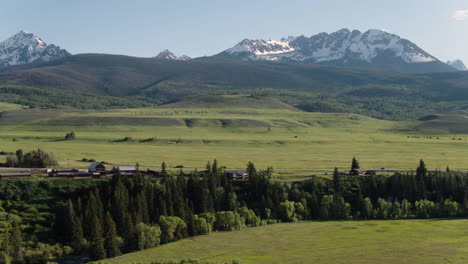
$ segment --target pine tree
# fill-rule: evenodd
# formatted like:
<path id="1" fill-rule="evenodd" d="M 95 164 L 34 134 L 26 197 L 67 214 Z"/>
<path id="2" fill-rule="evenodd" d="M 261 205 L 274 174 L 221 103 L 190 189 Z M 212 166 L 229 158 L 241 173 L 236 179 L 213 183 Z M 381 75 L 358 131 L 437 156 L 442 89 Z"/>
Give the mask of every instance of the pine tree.
<path id="1" fill-rule="evenodd" d="M 161 167 L 161 175 L 165 183 L 167 180 L 168 174 L 166 170 L 166 166 L 165 162 L 162 162 Z"/>
<path id="2" fill-rule="evenodd" d="M 335 192 L 341 192 L 340 180 L 340 176 L 339 173 L 338 168 L 335 167 L 333 174 L 333 180 L 334 188 Z"/>
<path id="3" fill-rule="evenodd" d="M 91 220 L 91 229 L 90 244 L 91 242 L 90 249 L 90 255 L 93 260 L 98 260 L 106 258 L 106 251 L 104 247 L 104 242 L 102 234 L 101 224 L 100 220 L 97 215 L 94 215 Z"/>
<path id="4" fill-rule="evenodd" d="M 74 249 L 80 252 L 81 252 L 84 239 L 83 229 L 81 216 L 78 216 L 74 218 L 72 228 L 72 235 L 71 239 L 73 246 L 74 244 Z"/>
<path id="5" fill-rule="evenodd" d="M 427 169 L 425 164 L 423 160 L 421 158 L 420 163 L 416 171 L 416 177 L 418 181 L 424 180 L 427 175 Z"/>
<path id="6" fill-rule="evenodd" d="M 121 253 L 118 247 L 117 234 L 115 223 L 112 218 L 111 214 L 108 212 L 106 213 L 105 222 L 105 249 L 107 257 L 114 257 L 120 255 Z"/>
<path id="7" fill-rule="evenodd" d="M 426 199 L 426 186 L 427 170 L 426 166 L 423 160 L 421 159 L 418 167 L 416 171 L 416 186 L 417 194 L 416 199 L 418 200 L 422 200 Z"/>
<path id="8" fill-rule="evenodd" d="M 319 201 L 317 197 L 316 192 L 312 192 L 311 199 L 309 203 L 309 208 L 312 220 L 313 219 L 318 219 L 320 216 L 320 206 Z"/>
<path id="9" fill-rule="evenodd" d="M 462 207 L 461 209 L 463 216 L 466 216 L 464 217 L 468 216 L 468 197 L 465 197 L 463 201 Z"/>
<path id="10" fill-rule="evenodd" d="M 351 167 L 350 174 L 353 175 L 359 175 L 359 171 L 358 171 L 360 168 L 360 166 L 356 158 L 354 157 L 353 156 Z"/>

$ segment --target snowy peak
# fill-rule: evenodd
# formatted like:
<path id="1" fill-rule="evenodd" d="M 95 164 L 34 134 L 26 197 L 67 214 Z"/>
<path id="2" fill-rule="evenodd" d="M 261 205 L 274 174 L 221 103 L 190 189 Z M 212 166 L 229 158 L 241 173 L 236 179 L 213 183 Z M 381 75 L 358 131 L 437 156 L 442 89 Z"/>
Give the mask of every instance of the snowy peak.
<path id="1" fill-rule="evenodd" d="M 175 55 L 175 54 L 170 51 L 166 49 L 158 54 L 155 58 L 155 59 L 164 60 L 181 60 L 186 61 L 184 60 L 189 60 L 191 59 L 189 56 L 185 55 L 183 55 L 179 57 Z"/>
<path id="2" fill-rule="evenodd" d="M 350 30 L 345 28 L 332 33 L 320 33 L 310 37 L 302 36 L 282 38 L 280 41 L 270 40 L 253 40 L 245 39 L 233 47 L 215 56 L 234 58 L 244 60 L 260 61 L 264 60 L 269 61 L 316 63 L 350 66 L 394 65 L 402 64 L 437 63 L 441 63 L 434 57 L 420 48 L 409 40 L 401 38 L 384 30 L 372 29 L 365 32 L 361 32 L 357 30 Z"/>
<path id="3" fill-rule="evenodd" d="M 289 46 L 289 42 L 283 41 L 279 41 L 271 40 L 267 41 L 263 40 L 251 40 L 245 39 L 239 43 L 231 49 L 226 50 L 227 53 L 231 54 L 246 53 L 250 53 L 256 56 L 276 54 L 279 54 L 294 51 L 294 49 Z"/>
<path id="4" fill-rule="evenodd" d="M 23 30 L 6 40 L 0 43 L 0 67 L 3 67 L 20 64 L 24 64 L 39 61 L 49 61 L 62 59 L 71 55 L 69 52 L 53 44 L 49 45 L 37 36 L 31 33 L 25 32 Z"/>
<path id="5" fill-rule="evenodd" d="M 466 71 L 468 70 L 465 65 L 461 60 L 458 59 L 453 61 L 448 61 L 447 64 L 452 67 L 458 70 L 459 71 Z"/>

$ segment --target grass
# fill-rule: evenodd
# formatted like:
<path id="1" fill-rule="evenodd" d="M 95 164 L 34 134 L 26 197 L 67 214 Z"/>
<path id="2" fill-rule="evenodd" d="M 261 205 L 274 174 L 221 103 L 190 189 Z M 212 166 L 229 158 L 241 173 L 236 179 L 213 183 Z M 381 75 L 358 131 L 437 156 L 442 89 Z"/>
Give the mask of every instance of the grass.
<path id="1" fill-rule="evenodd" d="M 159 108 L 144 108 L 140 109 L 108 110 L 102 112 L 63 110 L 22 110 L 5 112 L 0 119 L 0 151 L 13 152 L 20 148 L 26 151 L 41 148 L 54 153 L 62 167 L 73 167 L 84 168 L 90 164 L 80 161 L 84 158 L 101 160 L 120 165 L 140 163 L 142 167 L 157 167 L 164 161 L 171 167 L 182 164 L 187 168 L 202 168 L 208 160 L 216 159 L 229 168 L 244 168 L 249 160 L 261 168 L 272 166 L 277 169 L 331 169 L 336 166 L 342 168 L 348 167 L 353 156 L 359 158 L 362 168 L 415 168 L 420 158 L 424 159 L 430 168 L 445 168 L 448 164 L 451 169 L 468 168 L 467 134 L 457 134 L 438 130 L 437 134 L 416 130 L 407 130 L 416 123 L 404 121 L 384 121 L 353 114 L 309 113 L 285 109 L 261 109 Z M 307 178 L 316 172 L 298 172 L 293 174 L 279 173 L 280 178 L 294 177 Z M 64 135 L 73 130 L 77 136 L 75 140 L 63 141 Z M 117 142 L 126 137 L 133 138 L 129 141 Z"/>
<path id="2" fill-rule="evenodd" d="M 392 263 L 411 264 L 468 263 L 468 220 L 403 220 L 369 221 L 315 222 L 306 222 L 283 224 L 278 224 L 232 232 L 220 232 L 205 236 L 191 238 L 139 252 L 127 254 L 119 257 L 102 261 L 102 263 L 113 264 L 149 263 L 158 259 L 180 260 L 186 258 L 222 263 L 238 259 L 242 264 L 257 263 L 297 263 L 334 264 L 342 263 L 353 264 L 378 263 L 383 264 Z"/>
<path id="3" fill-rule="evenodd" d="M 241 96 L 235 95 L 204 95 L 202 96 L 194 96 L 185 98 L 182 100 L 172 103 L 161 105 L 161 107 L 168 108 L 233 108 L 231 107 L 237 108 L 241 107 L 245 108 L 264 109 L 287 109 L 294 110 L 295 108 L 274 98 L 268 97 Z"/>
<path id="4" fill-rule="evenodd" d="M 0 112 L 11 110 L 16 110 L 21 109 L 25 106 L 22 105 L 10 103 L 2 102 L 0 102 Z"/>

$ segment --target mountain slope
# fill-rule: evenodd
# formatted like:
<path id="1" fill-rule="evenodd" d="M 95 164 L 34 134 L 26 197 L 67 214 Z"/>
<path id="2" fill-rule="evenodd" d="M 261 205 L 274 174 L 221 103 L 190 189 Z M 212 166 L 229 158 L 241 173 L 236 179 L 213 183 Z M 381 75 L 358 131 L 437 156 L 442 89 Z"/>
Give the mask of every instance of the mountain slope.
<path id="1" fill-rule="evenodd" d="M 20 31 L 19 33 L 0 43 L 0 67 L 3 67 L 20 64 L 25 64 L 40 61 L 50 61 L 63 59 L 71 55 L 69 52 L 59 47 L 52 44 L 48 45 L 38 37 L 31 33 L 28 33 L 24 31 Z"/>
<path id="2" fill-rule="evenodd" d="M 408 40 L 382 30 L 369 30 L 363 33 L 357 30 L 351 31 L 346 28 L 330 34 L 322 33 L 309 37 L 301 36 L 284 38 L 280 41 L 251 40 L 245 39 L 232 48 L 226 50 L 214 56 L 213 59 L 220 58 L 236 59 L 250 61 L 269 61 L 312 63 L 340 66 L 375 67 L 397 70 L 403 72 L 436 72 L 453 71 L 453 69 Z"/>
<path id="3" fill-rule="evenodd" d="M 190 96 L 203 95 L 240 94 L 249 95 L 253 93 L 263 96 L 269 95 L 289 104 L 308 111 L 335 112 L 350 112 L 385 119 L 408 119 L 415 118 L 435 112 L 440 113 L 459 111 L 466 113 L 468 109 L 468 72 L 458 72 L 413 74 L 367 69 L 335 67 L 312 64 L 287 63 L 226 60 L 222 61 L 200 60 L 179 61 L 100 54 L 82 54 L 69 57 L 61 61 L 43 62 L 13 66 L 0 70 L 0 98 L 6 102 L 30 105 L 34 98 L 21 101 L 26 95 L 23 89 L 15 89 L 19 85 L 34 88 L 35 92 L 54 90 L 64 93 L 88 95 L 98 102 L 99 98 L 112 96 L 140 102 L 155 104 L 166 103 Z M 57 105 L 58 101 L 50 100 L 33 106 L 47 108 Z"/>
<path id="4" fill-rule="evenodd" d="M 458 70 L 459 71 L 466 71 L 468 70 L 465 65 L 461 60 L 458 59 L 453 61 L 448 61 L 447 64 L 452 67 Z"/>

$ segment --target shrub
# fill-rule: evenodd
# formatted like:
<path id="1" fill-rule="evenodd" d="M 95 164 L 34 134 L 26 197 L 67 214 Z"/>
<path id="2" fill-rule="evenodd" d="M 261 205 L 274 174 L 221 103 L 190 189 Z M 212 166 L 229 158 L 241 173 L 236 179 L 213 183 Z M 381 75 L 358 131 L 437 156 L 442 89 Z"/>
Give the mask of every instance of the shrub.
<path id="1" fill-rule="evenodd" d="M 66 140 L 74 140 L 75 138 L 75 134 L 72 130 L 72 132 L 66 134 L 65 137 Z"/>

